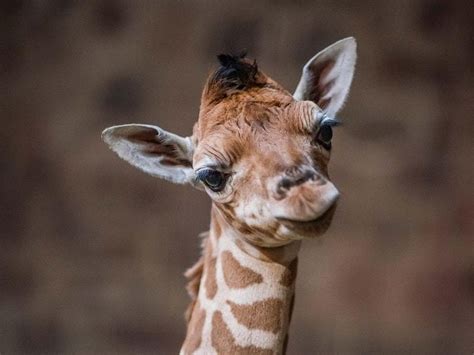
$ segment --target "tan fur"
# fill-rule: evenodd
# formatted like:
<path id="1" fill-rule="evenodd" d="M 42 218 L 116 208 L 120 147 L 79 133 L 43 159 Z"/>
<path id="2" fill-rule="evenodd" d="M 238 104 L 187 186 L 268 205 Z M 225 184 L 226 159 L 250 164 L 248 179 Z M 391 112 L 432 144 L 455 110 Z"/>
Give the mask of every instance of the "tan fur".
<path id="1" fill-rule="evenodd" d="M 263 277 L 253 269 L 245 267 L 241 264 L 241 256 L 248 254 L 239 254 L 240 247 L 235 246 L 234 254 L 227 250 L 219 252 L 221 242 L 228 242 L 228 236 L 224 233 L 219 239 L 215 238 L 213 230 L 203 242 L 203 257 L 199 267 L 195 266 L 194 271 L 202 267 L 201 282 L 205 287 L 198 289 L 198 299 L 193 302 L 192 313 L 188 326 L 187 336 L 182 348 L 182 354 L 198 354 L 207 353 L 205 339 L 208 339 L 218 354 L 234 353 L 239 354 L 271 354 L 280 353 L 279 349 L 283 347 L 283 340 L 286 335 L 289 318 L 289 306 L 293 297 L 293 283 L 290 288 L 276 298 L 272 297 L 247 304 L 240 304 L 230 300 L 226 300 L 232 315 L 239 324 L 250 330 L 260 330 L 270 332 L 282 339 L 268 349 L 252 345 L 238 345 L 218 310 L 214 312 L 205 312 L 200 300 L 205 304 L 215 298 L 220 288 L 216 278 L 216 274 L 220 265 L 225 287 L 239 286 L 231 289 L 249 290 L 255 285 L 263 283 Z M 281 260 L 276 258 L 276 269 L 270 266 L 275 262 L 269 262 L 266 256 L 258 252 L 254 256 L 246 255 L 247 262 L 261 259 L 260 263 L 268 264 L 269 270 L 279 275 L 275 280 L 284 279 L 285 275 L 294 263 L 286 266 L 284 261 L 287 256 L 286 247 L 281 247 L 280 253 Z M 210 334 L 203 333 L 206 320 L 211 322 Z M 217 225 L 220 221 L 217 215 L 213 215 L 212 226 Z M 231 276 L 225 277 L 226 268 L 232 269 Z M 245 244 L 241 240 L 237 241 L 245 249 Z"/>
<path id="2" fill-rule="evenodd" d="M 187 323 L 189 323 L 198 295 L 200 287 L 201 279 L 203 275 L 204 267 L 204 255 L 202 255 L 195 264 L 184 273 L 184 275 L 188 280 L 186 287 L 186 289 L 191 299 L 191 301 L 186 310 L 185 315 L 185 319 Z M 203 251 L 205 250 L 209 233 L 205 232 L 200 234 L 202 241 L 201 247 Z"/>
<path id="3" fill-rule="evenodd" d="M 293 294 L 293 295 L 290 302 L 289 313 L 288 323 L 290 323 L 292 318 L 294 308 L 295 298 L 295 294 Z M 286 354 L 287 349 L 288 345 L 289 337 L 289 333 L 287 333 L 287 334 L 284 341 L 283 350 L 283 354 Z"/>
<path id="4" fill-rule="evenodd" d="M 290 264 L 286 270 L 285 271 L 282 277 L 279 282 L 280 284 L 284 286 L 289 287 L 293 285 L 296 279 L 297 275 L 297 270 L 298 260 L 296 257 Z"/>
<path id="5" fill-rule="evenodd" d="M 273 355 L 273 351 L 268 349 L 264 349 L 253 346 L 242 347 L 237 345 L 234 340 L 232 335 L 226 324 L 223 320 L 221 311 L 216 311 L 213 317 L 212 322 L 212 345 L 219 354 L 239 354 L 243 355 L 247 354 L 258 355 Z"/>
<path id="6" fill-rule="evenodd" d="M 191 354 L 197 349 L 198 349 L 201 343 L 202 331 L 205 319 L 205 312 L 200 306 L 198 301 L 197 301 L 194 308 L 194 312 L 193 316 L 188 325 L 188 330 L 186 338 L 183 344 L 183 351 L 187 354 Z"/>
<path id="7" fill-rule="evenodd" d="M 217 291 L 216 272 L 216 258 L 211 255 L 210 249 L 205 256 L 205 262 L 206 274 L 205 279 L 206 295 L 209 299 L 213 299 Z M 210 248 L 210 242 L 208 247 Z"/>
<path id="8" fill-rule="evenodd" d="M 186 322 L 190 322 L 191 315 L 196 302 L 199 290 L 204 267 L 204 257 L 201 257 L 194 265 L 185 272 L 185 277 L 189 280 L 186 286 L 186 289 L 191 299 L 191 301 L 185 313 Z"/>
<path id="9" fill-rule="evenodd" d="M 225 281 L 228 286 L 232 288 L 244 288 L 254 284 L 262 283 L 263 279 L 261 275 L 250 269 L 242 266 L 240 264 L 230 252 L 226 251 L 222 254 L 222 262 L 223 270 Z"/>
<path id="10" fill-rule="evenodd" d="M 284 306 L 282 301 L 278 299 L 270 298 L 247 305 L 239 305 L 230 301 L 226 302 L 231 306 L 231 311 L 238 321 L 239 323 L 244 325 L 250 329 L 259 329 L 269 331 L 276 333 L 281 329 L 281 324 L 282 320 L 281 318 L 283 307 Z"/>

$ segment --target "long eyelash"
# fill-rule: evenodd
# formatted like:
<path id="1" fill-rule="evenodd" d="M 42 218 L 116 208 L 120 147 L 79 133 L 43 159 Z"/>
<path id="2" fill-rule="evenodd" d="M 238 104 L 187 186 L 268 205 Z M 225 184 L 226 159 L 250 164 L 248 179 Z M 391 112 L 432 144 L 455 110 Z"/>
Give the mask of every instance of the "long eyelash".
<path id="1" fill-rule="evenodd" d="M 323 111 L 323 115 L 320 121 L 320 125 L 327 125 L 331 127 L 339 126 L 343 123 L 336 118 L 334 118 L 329 116 L 324 112 Z"/>
<path id="2" fill-rule="evenodd" d="M 209 173 L 210 169 L 204 168 L 205 169 L 201 169 L 196 172 L 196 174 L 199 180 L 204 180 Z"/>
<path id="3" fill-rule="evenodd" d="M 217 171 L 219 171 L 215 168 L 209 167 L 199 169 L 196 173 L 197 177 L 201 180 L 205 180 L 212 172 Z"/>
<path id="4" fill-rule="evenodd" d="M 227 177 L 231 175 L 231 173 L 226 172 L 221 169 L 217 166 L 209 166 L 207 167 L 203 167 L 196 171 L 196 177 L 197 175 L 198 179 L 203 180 L 210 174 L 215 171 L 217 171 L 222 174 L 223 174 L 223 176 Z"/>
<path id="5" fill-rule="evenodd" d="M 335 118 L 329 118 L 329 117 L 321 121 L 320 125 L 326 125 L 332 127 L 340 126 L 342 125 L 342 121 L 340 121 Z"/>

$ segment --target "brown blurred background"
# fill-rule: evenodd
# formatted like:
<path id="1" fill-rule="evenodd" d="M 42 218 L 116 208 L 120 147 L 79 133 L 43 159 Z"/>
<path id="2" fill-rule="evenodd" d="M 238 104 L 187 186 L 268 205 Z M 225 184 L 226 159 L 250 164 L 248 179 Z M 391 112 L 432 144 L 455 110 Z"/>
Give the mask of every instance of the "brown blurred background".
<path id="1" fill-rule="evenodd" d="M 291 91 L 295 87 L 303 64 L 316 52 L 339 39 L 353 34 L 359 43 L 358 64 L 350 98 L 341 115 L 346 124 L 336 132 L 331 167 L 332 176 L 343 195 L 332 228 L 322 240 L 304 243 L 288 354 L 377 353 L 471 354 L 474 350 L 474 217 L 473 190 L 474 34 L 472 1 L 414 0 L 386 1 L 71 1 L 2 1 L 0 7 L 0 111 L 1 125 L 0 174 L 1 179 L 0 246 L 0 354 L 176 354 L 185 333 L 183 314 L 188 301 L 182 273 L 199 257 L 198 234 L 208 228 L 210 202 L 203 193 L 148 177 L 120 160 L 100 141 L 100 132 L 107 126 L 133 122 L 154 123 L 182 135 L 189 135 L 198 112 L 201 89 L 218 53 L 247 49 L 265 71 Z"/>

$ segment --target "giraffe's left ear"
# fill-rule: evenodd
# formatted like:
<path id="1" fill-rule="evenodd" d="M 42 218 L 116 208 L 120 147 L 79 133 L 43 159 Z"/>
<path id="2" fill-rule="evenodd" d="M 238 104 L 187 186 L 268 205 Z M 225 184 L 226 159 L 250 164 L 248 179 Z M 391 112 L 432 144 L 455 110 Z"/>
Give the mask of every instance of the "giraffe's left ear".
<path id="1" fill-rule="evenodd" d="M 309 100 L 314 102 L 321 108 L 327 112 L 329 116 L 333 116 L 341 109 L 348 94 L 353 77 L 356 58 L 356 41 L 352 36 L 341 40 L 333 44 L 320 52 L 310 59 L 304 67 L 302 76 L 293 96 L 297 100 Z"/>
<path id="2" fill-rule="evenodd" d="M 194 150 L 194 146 L 190 137 L 184 138 L 166 131 L 156 126 L 140 124 L 128 124 L 126 125 L 115 126 L 105 129 L 102 133 L 102 138 L 109 146 L 120 157 L 141 170 L 149 174 L 172 182 L 181 184 L 188 183 L 194 184 L 194 172 L 192 168 L 192 159 Z"/>

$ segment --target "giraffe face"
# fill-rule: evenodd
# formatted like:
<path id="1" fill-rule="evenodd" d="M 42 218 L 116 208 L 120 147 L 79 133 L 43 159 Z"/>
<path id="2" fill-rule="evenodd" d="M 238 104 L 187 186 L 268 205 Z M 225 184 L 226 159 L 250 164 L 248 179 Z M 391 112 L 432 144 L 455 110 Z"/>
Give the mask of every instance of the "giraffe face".
<path id="1" fill-rule="evenodd" d="M 324 232 L 329 226 L 339 194 L 327 175 L 331 148 L 332 128 L 337 122 L 334 118 L 346 99 L 353 76 L 356 56 L 356 46 L 354 38 L 347 38 L 336 43 L 317 54 L 303 67 L 303 74 L 293 96 L 260 70 L 255 63 L 242 56 L 218 55 L 220 67 L 210 75 L 203 91 L 198 122 L 194 126 L 193 135 L 185 138 L 175 135 L 155 126 L 134 124 L 110 127 L 103 132 L 103 139 L 120 157 L 147 173 L 177 183 L 188 183 L 207 192 L 224 219 L 243 237 L 260 246 L 272 246 L 283 245 L 297 239 L 316 236 Z"/>
<path id="2" fill-rule="evenodd" d="M 320 235 L 327 229 L 334 212 L 339 193 L 328 177 L 328 163 L 330 158 L 332 129 L 336 121 L 326 116 L 323 110 L 311 101 L 296 101 L 287 93 L 282 91 L 277 94 L 267 93 L 273 100 L 265 102 L 265 95 L 257 102 L 258 94 L 243 93 L 240 98 L 234 97 L 229 102 L 224 101 L 205 111 L 209 116 L 202 116 L 196 129 L 198 137 L 193 162 L 195 175 L 227 222 L 253 243 L 264 246 L 281 245 L 293 240 Z M 232 116 L 223 118 L 227 112 L 233 112 Z"/>

